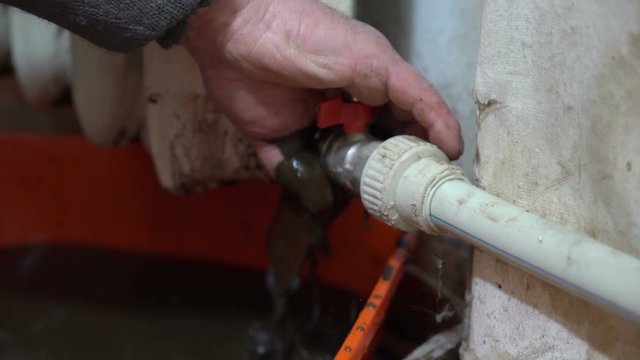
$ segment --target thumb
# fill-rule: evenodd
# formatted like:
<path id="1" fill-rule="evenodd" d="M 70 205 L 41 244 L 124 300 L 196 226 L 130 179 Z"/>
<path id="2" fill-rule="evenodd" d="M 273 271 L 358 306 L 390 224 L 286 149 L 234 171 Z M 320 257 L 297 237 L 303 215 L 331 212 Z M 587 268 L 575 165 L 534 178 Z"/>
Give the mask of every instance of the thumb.
<path id="1" fill-rule="evenodd" d="M 258 157 L 262 165 L 271 177 L 274 178 L 275 176 L 275 170 L 280 163 L 284 160 L 284 156 L 282 152 L 278 146 L 274 144 L 262 140 L 256 139 L 247 139 L 251 145 L 255 150 Z"/>

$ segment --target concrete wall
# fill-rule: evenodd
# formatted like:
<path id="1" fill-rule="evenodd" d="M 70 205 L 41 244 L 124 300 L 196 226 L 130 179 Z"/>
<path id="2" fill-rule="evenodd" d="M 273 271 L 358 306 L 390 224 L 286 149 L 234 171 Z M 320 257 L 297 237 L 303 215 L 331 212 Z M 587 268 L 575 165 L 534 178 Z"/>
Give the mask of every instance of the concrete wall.
<path id="1" fill-rule="evenodd" d="M 489 191 L 541 215 L 568 225 L 616 248 L 640 257 L 640 85 L 640 2 L 633 0 L 580 0 L 566 1 L 544 0 L 486 0 L 478 64 L 476 90 L 479 105 L 477 173 L 479 184 Z M 542 282 L 484 253 L 477 251 L 474 256 L 469 340 L 465 358 L 532 359 L 640 359 L 640 325 L 586 303 L 552 286 Z"/>

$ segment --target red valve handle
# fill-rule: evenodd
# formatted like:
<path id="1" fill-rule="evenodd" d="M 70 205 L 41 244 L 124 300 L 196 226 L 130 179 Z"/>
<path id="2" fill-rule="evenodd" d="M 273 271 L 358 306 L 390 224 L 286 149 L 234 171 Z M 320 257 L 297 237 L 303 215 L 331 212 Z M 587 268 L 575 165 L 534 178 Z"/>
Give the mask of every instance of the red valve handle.
<path id="1" fill-rule="evenodd" d="M 317 126 L 320 128 L 326 128 L 338 125 L 342 125 L 345 133 L 361 133 L 365 131 L 367 125 L 373 121 L 375 114 L 375 109 L 361 103 L 356 103 L 344 102 L 341 98 L 319 102 L 317 114 Z"/>

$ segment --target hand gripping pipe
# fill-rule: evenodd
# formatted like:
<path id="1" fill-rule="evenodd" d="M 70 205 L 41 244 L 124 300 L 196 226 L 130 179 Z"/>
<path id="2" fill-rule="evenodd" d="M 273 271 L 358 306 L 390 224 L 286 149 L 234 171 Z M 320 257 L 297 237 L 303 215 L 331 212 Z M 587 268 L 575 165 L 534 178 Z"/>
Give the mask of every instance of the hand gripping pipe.
<path id="1" fill-rule="evenodd" d="M 599 304 L 640 321 L 640 260 L 563 226 L 527 211 L 471 185 L 460 168 L 449 163 L 447 157 L 435 146 L 412 136 L 398 136 L 381 143 L 363 135 L 331 137 L 323 146 L 323 159 L 330 174 L 342 185 L 360 193 L 363 204 L 371 215 L 392 226 L 406 231 L 421 230 L 431 234 L 451 234 L 492 253 L 518 267 L 591 302 Z"/>

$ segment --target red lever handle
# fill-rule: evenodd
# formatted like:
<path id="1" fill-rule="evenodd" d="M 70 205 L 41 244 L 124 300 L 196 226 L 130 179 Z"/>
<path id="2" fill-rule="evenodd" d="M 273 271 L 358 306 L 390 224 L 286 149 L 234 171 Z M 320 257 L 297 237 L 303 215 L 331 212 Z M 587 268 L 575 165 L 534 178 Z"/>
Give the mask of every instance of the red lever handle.
<path id="1" fill-rule="evenodd" d="M 360 133 L 365 131 L 367 124 L 373 121 L 375 114 L 375 109 L 361 103 L 348 103 L 339 98 L 320 102 L 317 113 L 317 126 L 320 128 L 326 128 L 338 125 L 342 125 L 345 133 Z"/>

